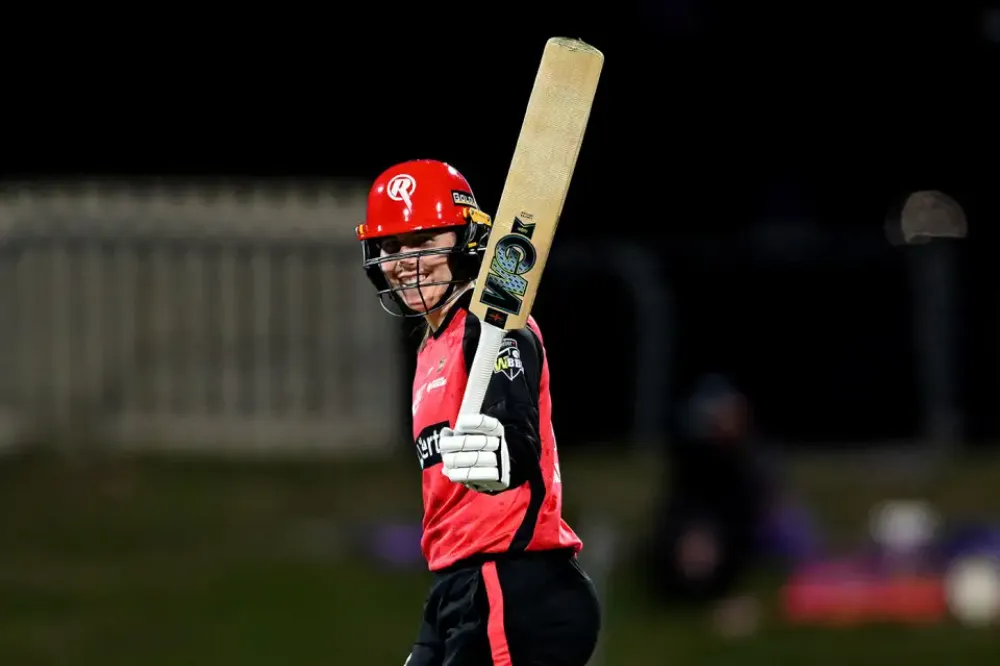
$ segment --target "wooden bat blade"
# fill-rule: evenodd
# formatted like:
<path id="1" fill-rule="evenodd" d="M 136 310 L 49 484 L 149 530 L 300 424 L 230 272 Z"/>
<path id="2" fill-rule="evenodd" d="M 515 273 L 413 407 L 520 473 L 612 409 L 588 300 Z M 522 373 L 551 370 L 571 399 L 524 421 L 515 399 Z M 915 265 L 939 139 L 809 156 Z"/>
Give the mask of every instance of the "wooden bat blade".
<path id="1" fill-rule="evenodd" d="M 578 39 L 552 38 L 547 41 L 530 96 L 527 108 L 473 294 L 470 310 L 481 321 L 481 333 L 460 412 L 466 414 L 480 412 L 506 330 L 522 329 L 527 323 L 576 165 L 604 61 L 603 53 Z"/>
<path id="2" fill-rule="evenodd" d="M 472 299 L 471 310 L 481 320 L 507 330 L 524 327 L 530 313 L 568 191 L 588 122 L 604 60 L 601 51 L 581 41 L 565 38 L 551 38 L 546 44 L 522 125 Z"/>

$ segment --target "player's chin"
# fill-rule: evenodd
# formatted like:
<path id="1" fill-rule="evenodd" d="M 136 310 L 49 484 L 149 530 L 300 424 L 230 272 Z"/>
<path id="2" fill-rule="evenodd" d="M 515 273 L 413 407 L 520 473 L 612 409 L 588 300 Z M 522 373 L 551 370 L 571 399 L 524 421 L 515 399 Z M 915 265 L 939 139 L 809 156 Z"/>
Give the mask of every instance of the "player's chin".
<path id="1" fill-rule="evenodd" d="M 408 288 L 410 289 L 404 289 L 399 292 L 403 301 L 408 308 L 416 312 L 426 312 L 434 308 L 437 304 L 440 298 L 440 294 L 435 289 L 433 292 L 429 289 Z"/>

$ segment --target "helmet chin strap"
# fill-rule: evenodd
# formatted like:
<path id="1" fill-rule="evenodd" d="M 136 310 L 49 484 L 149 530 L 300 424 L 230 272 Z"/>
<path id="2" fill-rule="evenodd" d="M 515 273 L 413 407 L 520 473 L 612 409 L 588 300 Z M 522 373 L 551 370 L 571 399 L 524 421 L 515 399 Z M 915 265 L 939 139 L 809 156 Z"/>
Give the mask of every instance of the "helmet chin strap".
<path id="1" fill-rule="evenodd" d="M 395 292 L 391 292 L 391 296 L 396 302 L 400 309 L 398 312 L 395 312 L 386 305 L 384 298 L 379 299 L 383 309 L 389 314 L 396 316 L 409 317 L 426 316 L 437 312 L 449 306 L 456 300 L 466 291 L 474 285 L 473 281 L 459 283 L 457 282 L 449 284 L 438 303 L 434 307 L 419 311 L 414 310 L 406 305 L 399 293 Z M 423 302 L 423 296 L 421 292 L 421 299 Z M 411 314 L 404 314 L 408 311 Z"/>
<path id="2" fill-rule="evenodd" d="M 460 285 L 455 283 L 451 284 L 442 296 L 440 303 L 433 308 L 424 312 L 424 315 L 432 314 L 440 311 L 448 307 L 473 285 L 470 281 Z M 432 329 L 436 327 L 428 322 Z"/>

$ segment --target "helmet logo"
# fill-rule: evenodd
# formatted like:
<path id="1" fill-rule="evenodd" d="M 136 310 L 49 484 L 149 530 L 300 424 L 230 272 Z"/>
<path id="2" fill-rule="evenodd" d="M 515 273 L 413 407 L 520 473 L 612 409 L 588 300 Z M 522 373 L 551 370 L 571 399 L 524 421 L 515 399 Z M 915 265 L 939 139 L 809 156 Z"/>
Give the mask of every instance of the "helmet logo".
<path id="1" fill-rule="evenodd" d="M 405 174 L 398 174 L 389 181 L 386 188 L 386 192 L 390 199 L 397 201 L 402 201 L 408 209 L 412 209 L 411 195 L 415 191 L 416 183 L 412 176 Z"/>

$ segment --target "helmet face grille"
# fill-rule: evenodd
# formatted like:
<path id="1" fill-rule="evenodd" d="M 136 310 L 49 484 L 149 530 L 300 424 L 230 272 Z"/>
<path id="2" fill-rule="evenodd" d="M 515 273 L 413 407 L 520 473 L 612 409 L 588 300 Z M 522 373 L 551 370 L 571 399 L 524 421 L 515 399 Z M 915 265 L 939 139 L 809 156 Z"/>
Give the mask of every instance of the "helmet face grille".
<path id="1" fill-rule="evenodd" d="M 378 297 L 384 310 L 393 316 L 404 317 L 417 317 L 432 313 L 448 304 L 460 288 L 476 279 L 488 239 L 489 228 L 476 224 L 470 224 L 456 230 L 459 239 L 453 247 L 426 249 L 385 255 L 381 255 L 377 239 L 363 242 L 363 266 L 369 279 L 376 288 Z M 383 269 L 384 263 L 413 258 L 417 261 L 417 282 L 412 286 L 391 286 Z M 407 289 L 419 289 L 447 284 L 448 288 L 438 303 L 432 307 L 417 311 L 410 309 L 402 297 L 402 292 Z M 448 255 L 452 279 L 444 281 L 422 282 L 419 269 L 421 258 L 436 255 Z M 422 298 L 424 292 L 418 291 Z"/>

